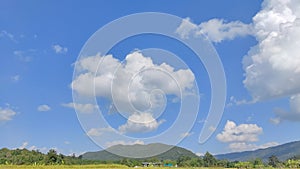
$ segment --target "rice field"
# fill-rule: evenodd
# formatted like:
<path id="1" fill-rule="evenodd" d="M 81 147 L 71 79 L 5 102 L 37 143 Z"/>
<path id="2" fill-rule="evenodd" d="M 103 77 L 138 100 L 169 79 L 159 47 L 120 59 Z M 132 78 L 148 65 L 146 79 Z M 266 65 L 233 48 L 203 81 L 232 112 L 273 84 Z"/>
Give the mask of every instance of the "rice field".
<path id="1" fill-rule="evenodd" d="M 129 169 L 131 168 L 123 165 L 113 164 L 100 164 L 98 165 L 46 165 L 48 166 L 42 165 L 35 165 L 37 166 L 31 165 L 0 165 L 0 169 Z M 189 167 L 183 168 L 179 167 L 175 169 L 224 169 L 220 167 L 206 167 L 208 168 L 202 167 Z M 138 168 L 151 169 L 165 169 L 176 168 L 174 167 L 145 167 L 147 168 L 142 167 L 138 167 Z M 274 168 L 267 167 L 264 169 L 272 169 Z M 227 167 L 226 169 L 228 169 Z M 283 167 L 282 169 L 284 169 Z"/>
<path id="2" fill-rule="evenodd" d="M 129 169 L 131 168 L 123 165 L 117 165 L 113 164 L 111 165 L 51 165 L 45 166 L 39 165 L 35 166 L 31 165 L 0 165 L 0 169 Z M 166 169 L 170 168 L 170 167 L 146 167 L 149 169 L 161 169 L 165 168 Z M 191 168 L 194 169 L 223 169 L 221 168 L 216 168 L 210 167 L 212 168 Z M 188 167 L 186 168 L 175 168 L 178 169 L 188 169 Z M 137 167 L 140 168 L 144 168 L 142 167 Z"/>
<path id="3" fill-rule="evenodd" d="M 48 166 L 44 165 L 0 165 L 0 169 L 128 169 L 128 167 L 123 165 L 112 164 L 108 165 L 107 164 L 103 165 L 101 164 L 99 165 L 46 165 Z"/>

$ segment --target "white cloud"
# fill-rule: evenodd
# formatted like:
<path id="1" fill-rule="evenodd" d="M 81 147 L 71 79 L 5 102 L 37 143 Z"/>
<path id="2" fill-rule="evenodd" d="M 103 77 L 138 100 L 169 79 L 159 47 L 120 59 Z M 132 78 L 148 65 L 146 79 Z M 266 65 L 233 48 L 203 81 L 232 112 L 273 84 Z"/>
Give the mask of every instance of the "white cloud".
<path id="1" fill-rule="evenodd" d="M 22 143 L 22 145 L 16 148 L 12 148 L 15 149 L 26 149 L 31 151 L 34 150 L 38 150 L 43 153 L 47 153 L 50 149 L 54 149 L 54 150 L 58 151 L 58 148 L 53 147 L 53 148 L 42 147 L 38 147 L 34 145 L 30 145 L 28 141 L 26 141 Z"/>
<path id="2" fill-rule="evenodd" d="M 237 126 L 233 121 L 227 121 L 227 122 L 222 132 L 218 134 L 216 138 L 220 141 L 223 142 L 254 142 L 258 141 L 258 135 L 262 134 L 263 130 L 263 129 L 255 124 L 241 124 Z"/>
<path id="3" fill-rule="evenodd" d="M 77 111 L 81 113 L 92 113 L 97 112 L 98 107 L 99 106 L 95 105 L 89 103 L 85 104 L 76 103 L 70 102 L 72 103 L 62 104 L 62 106 L 75 109 Z"/>
<path id="4" fill-rule="evenodd" d="M 64 141 L 64 144 L 68 145 L 72 143 L 69 141 Z"/>
<path id="5" fill-rule="evenodd" d="M 272 122 L 274 122 L 274 124 L 277 124 L 285 120 L 292 121 L 300 121 L 300 94 L 296 95 L 291 96 L 289 101 L 290 105 L 290 111 L 287 111 L 280 108 L 275 109 L 274 114 L 275 112 L 276 117 L 275 118 L 271 118 Z"/>
<path id="6" fill-rule="evenodd" d="M 32 49 L 28 49 L 30 50 L 22 50 L 24 51 L 19 50 L 13 51 L 13 54 L 18 57 L 20 61 L 25 62 L 29 62 L 33 59 L 31 58 L 36 55 L 37 51 L 38 50 Z"/>
<path id="7" fill-rule="evenodd" d="M 205 153 L 198 152 L 196 153 L 195 154 L 200 157 L 205 155 L 203 154 Z"/>
<path id="8" fill-rule="evenodd" d="M 190 18 L 186 18 L 184 19 L 183 19 L 181 24 L 180 25 L 176 30 L 176 33 L 183 39 L 188 39 L 190 35 L 191 36 L 194 36 L 195 31 L 199 30 L 198 29 L 198 26 L 190 21 Z"/>
<path id="9" fill-rule="evenodd" d="M 4 122 L 7 121 L 12 120 L 12 119 L 17 113 L 13 110 L 9 108 L 4 108 L 0 107 L 0 122 Z"/>
<path id="10" fill-rule="evenodd" d="M 205 35 L 208 36 L 209 39 L 214 42 L 220 42 L 224 40 L 231 40 L 237 37 L 241 37 L 246 36 L 252 34 L 252 26 L 247 24 L 245 24 L 239 21 L 229 22 L 225 22 L 224 20 L 220 19 L 211 19 L 210 21 L 204 22 L 199 25 L 199 32 L 196 33 L 200 34 L 200 33 Z"/>
<path id="11" fill-rule="evenodd" d="M 253 18 L 254 34 L 258 42 L 258 44 L 252 48 L 244 58 L 243 63 L 245 75 L 244 85 L 250 92 L 254 100 L 258 101 L 282 97 L 290 97 L 291 112 L 280 109 L 276 109 L 275 112 L 276 118 L 272 118 L 270 121 L 276 124 L 280 123 L 283 120 L 300 121 L 300 110 L 294 106 L 294 97 L 300 93 L 300 57 L 299 53 L 300 35 L 300 4 L 298 0 L 287 0 L 283 1 L 279 0 L 265 0 L 262 5 L 262 10 L 257 13 Z"/>
<path id="12" fill-rule="evenodd" d="M 68 48 L 62 46 L 60 45 L 56 44 L 52 46 L 52 49 L 56 52 L 54 53 L 60 54 L 64 54 L 68 52 Z"/>
<path id="13" fill-rule="evenodd" d="M 51 110 L 51 109 L 48 105 L 44 104 L 43 105 L 39 105 L 37 108 L 37 110 L 41 112 L 45 112 Z"/>
<path id="14" fill-rule="evenodd" d="M 160 125 L 165 121 L 163 120 L 158 121 L 154 118 L 153 118 L 152 114 L 148 113 L 136 113 L 128 117 L 127 123 L 120 126 L 119 127 L 119 131 L 122 133 L 132 133 L 143 132 L 147 132 L 152 131 L 157 129 L 159 125 Z"/>
<path id="15" fill-rule="evenodd" d="M 297 0 L 284 1 L 276 0 L 265 0 L 262 7 L 262 10 L 254 16 L 253 21 L 255 36 L 259 43 L 249 51 L 243 62 L 246 77 L 244 81 L 244 85 L 251 93 L 255 100 L 262 100 L 277 97 L 288 96 L 300 92 L 300 57 L 299 53 L 300 33 L 300 15 L 298 11 L 300 5 Z"/>
<path id="16" fill-rule="evenodd" d="M 180 134 L 180 136 L 181 138 L 185 138 L 190 136 L 194 134 L 194 132 L 187 132 Z"/>
<path id="17" fill-rule="evenodd" d="M 260 149 L 275 146 L 279 144 L 276 142 L 270 142 L 260 145 L 253 143 L 259 141 L 258 136 L 263 133 L 263 129 L 255 124 L 243 124 L 237 125 L 232 121 L 227 121 L 227 122 L 222 132 L 218 134 L 216 138 L 220 141 L 223 142 L 229 143 L 228 148 L 233 151 L 246 151 Z"/>
<path id="18" fill-rule="evenodd" d="M 20 79 L 20 75 L 15 75 L 11 77 L 11 80 L 14 82 L 18 82 Z"/>
<path id="19" fill-rule="evenodd" d="M 244 99 L 240 100 L 236 99 L 233 95 L 232 97 L 231 95 L 229 103 L 225 106 L 230 107 L 235 105 L 240 106 L 238 105 L 252 104 L 256 102 L 255 100 L 249 100 L 251 101 Z"/>
<path id="20" fill-rule="evenodd" d="M 109 127 L 105 128 L 91 128 L 87 133 L 88 136 L 97 137 L 101 136 L 102 135 L 106 132 L 114 132 L 114 129 Z"/>
<path id="21" fill-rule="evenodd" d="M 21 146 L 20 145 L 19 149 L 23 149 L 27 147 L 29 143 L 27 142 L 23 142 Z"/>
<path id="22" fill-rule="evenodd" d="M 281 119 L 278 117 L 274 118 L 270 118 L 270 122 L 273 124 L 277 125 L 277 124 L 281 123 Z"/>
<path id="23" fill-rule="evenodd" d="M 246 24 L 243 23 L 239 21 L 229 22 L 225 22 L 224 20 L 220 19 L 212 19 L 206 22 L 204 22 L 199 25 L 197 25 L 191 22 L 189 18 L 185 18 L 187 19 L 183 19 L 181 25 L 177 28 L 176 33 L 179 34 L 181 38 L 186 39 L 192 36 L 196 37 L 202 34 L 203 35 L 207 36 L 209 40 L 216 43 L 220 42 L 224 40 L 231 40 L 235 38 L 236 37 L 241 37 L 246 36 L 252 34 L 252 25 Z"/>
<path id="24" fill-rule="evenodd" d="M 114 113 L 111 111 L 121 112 L 129 119 L 126 124 L 120 126 L 119 128 L 122 132 L 133 131 L 141 131 L 141 129 L 146 129 L 143 131 L 150 131 L 149 129 L 155 130 L 163 121 L 158 122 L 154 120 L 150 123 L 141 122 L 137 123 L 132 121 L 133 118 L 137 118 L 138 115 L 140 119 L 149 118 L 150 120 L 155 119 L 164 107 L 166 100 L 166 95 L 180 98 L 194 93 L 195 79 L 193 72 L 189 69 L 177 69 L 171 66 L 166 63 L 158 64 L 153 63 L 152 58 L 144 56 L 140 51 L 134 51 L 126 56 L 123 62 L 115 58 L 111 55 L 102 56 L 98 55 L 87 57 L 76 62 L 76 69 L 79 73 L 72 82 L 72 88 L 79 96 L 92 97 L 97 96 L 97 97 L 106 99 L 112 102 L 109 112 Z M 132 129 L 133 125 L 138 129 Z"/>
<path id="25" fill-rule="evenodd" d="M 17 41 L 14 36 L 14 35 L 4 30 L 3 29 L 0 33 L 0 39 L 3 38 L 7 38 L 12 41 L 14 42 L 18 42 Z"/>
<path id="26" fill-rule="evenodd" d="M 230 149 L 235 152 L 248 151 L 260 149 L 262 149 L 275 146 L 280 145 L 276 142 L 271 142 L 260 145 L 253 144 L 249 144 L 244 142 L 237 142 L 233 143 L 230 143 L 229 146 Z"/>
<path id="27" fill-rule="evenodd" d="M 109 147 L 117 145 L 133 145 L 137 144 L 144 145 L 144 142 L 140 140 L 132 141 L 127 142 L 122 140 L 115 140 L 117 141 L 108 142 L 104 145 L 107 147 Z"/>

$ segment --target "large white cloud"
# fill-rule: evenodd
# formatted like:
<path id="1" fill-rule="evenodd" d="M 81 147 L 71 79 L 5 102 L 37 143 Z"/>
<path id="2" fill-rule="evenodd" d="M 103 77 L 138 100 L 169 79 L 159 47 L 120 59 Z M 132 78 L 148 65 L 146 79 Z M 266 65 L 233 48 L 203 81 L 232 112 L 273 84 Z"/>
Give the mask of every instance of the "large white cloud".
<path id="1" fill-rule="evenodd" d="M 195 79 L 194 75 L 190 69 L 181 69 L 175 68 L 168 64 L 167 63 L 155 64 L 151 57 L 146 57 L 139 51 L 134 51 L 126 56 L 123 62 L 115 58 L 111 55 L 104 55 L 106 56 L 97 55 L 83 58 L 76 63 L 76 71 L 79 72 L 72 83 L 72 88 L 79 96 L 104 98 L 110 100 L 112 103 L 109 112 L 119 112 L 126 116 L 128 119 L 127 123 L 118 128 L 123 132 L 129 131 L 142 132 L 155 130 L 161 123 L 155 120 L 161 112 L 167 102 L 166 95 L 180 98 L 190 94 L 193 94 L 195 85 L 194 84 Z M 140 120 L 144 118 L 154 119 L 154 121 L 149 124 L 143 121 L 139 121 L 136 125 L 136 121 L 131 121 L 138 116 L 142 118 Z M 132 129 L 132 126 L 136 126 L 140 130 Z"/>
<path id="2" fill-rule="evenodd" d="M 278 145 L 278 143 L 276 142 L 270 142 L 263 144 L 259 145 L 253 142 L 258 142 L 259 140 L 258 136 L 263 133 L 263 128 L 258 126 L 257 124 L 244 124 L 236 125 L 236 123 L 228 120 L 222 132 L 217 135 L 216 137 L 218 141 L 223 142 L 229 143 L 228 148 L 232 151 L 244 151 L 253 150 L 270 147 Z"/>
<path id="3" fill-rule="evenodd" d="M 300 4 L 298 0 L 265 0 L 262 5 L 262 10 L 257 13 L 253 18 L 254 34 L 258 42 L 259 43 L 249 51 L 243 62 L 245 73 L 244 85 L 251 93 L 255 101 L 297 95 L 300 91 L 300 56 L 299 52 L 300 36 Z M 290 120 L 294 117 L 293 120 L 300 119 L 300 110 L 292 107 L 288 115 L 287 112 L 279 111 L 276 112 L 277 116 Z M 278 124 L 278 118 L 272 120 Z"/>
<path id="4" fill-rule="evenodd" d="M 254 142 L 258 141 L 258 136 L 263 133 L 263 129 L 255 124 L 244 124 L 236 125 L 236 123 L 228 120 L 225 126 L 223 131 L 219 134 L 217 135 L 217 139 L 222 142 Z"/>
<path id="5" fill-rule="evenodd" d="M 0 122 L 4 122 L 7 121 L 12 120 L 12 119 L 17 113 L 13 110 L 9 108 L 4 108 L 0 107 Z"/>
<path id="6" fill-rule="evenodd" d="M 188 36 L 197 36 L 201 34 L 205 35 L 213 42 L 221 42 L 224 40 L 231 40 L 235 38 L 236 37 L 246 36 L 252 34 L 252 25 L 248 24 L 245 24 L 239 21 L 227 22 L 222 19 L 212 19 L 206 22 L 200 23 L 202 24 L 197 25 L 191 22 L 189 18 L 185 18 L 187 19 L 183 19 L 181 25 L 177 28 L 176 33 L 179 34 L 181 38 L 186 39 L 190 37 Z"/>

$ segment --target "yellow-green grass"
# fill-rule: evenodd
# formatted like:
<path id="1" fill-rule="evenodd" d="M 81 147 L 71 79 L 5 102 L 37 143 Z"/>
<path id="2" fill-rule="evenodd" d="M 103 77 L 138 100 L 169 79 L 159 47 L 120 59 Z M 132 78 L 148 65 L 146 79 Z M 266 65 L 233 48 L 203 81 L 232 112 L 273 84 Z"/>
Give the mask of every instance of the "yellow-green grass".
<path id="1" fill-rule="evenodd" d="M 0 165 L 0 169 L 129 169 L 131 168 L 123 165 L 117 165 L 113 164 L 111 165 L 46 165 L 48 166 L 42 165 L 35 165 L 37 166 L 31 165 Z M 189 168 L 194 169 L 224 169 L 222 168 L 213 168 L 215 167 L 201 168 L 200 167 L 194 168 L 190 167 L 182 168 L 179 167 L 175 169 L 189 169 Z M 174 167 L 147 167 L 147 169 L 174 169 L 176 168 Z M 141 169 L 142 168 L 146 169 L 146 167 L 137 167 Z"/>
<path id="2" fill-rule="evenodd" d="M 128 169 L 128 167 L 123 165 L 111 164 L 109 165 L 105 164 L 105 165 L 100 164 L 98 165 L 0 165 L 0 169 Z"/>
<path id="3" fill-rule="evenodd" d="M 111 164 L 101 164 L 99 165 L 47 165 L 49 166 L 41 165 L 35 165 L 37 166 L 31 165 L 0 165 L 0 169 L 129 169 L 131 168 L 123 165 Z M 206 167 L 208 168 L 200 167 L 187 167 L 183 168 L 179 167 L 178 168 L 172 167 L 146 167 L 143 169 L 224 169 L 220 167 Z M 267 167 L 266 167 L 265 169 L 272 169 Z M 139 169 L 144 168 L 142 167 L 138 167 Z"/>

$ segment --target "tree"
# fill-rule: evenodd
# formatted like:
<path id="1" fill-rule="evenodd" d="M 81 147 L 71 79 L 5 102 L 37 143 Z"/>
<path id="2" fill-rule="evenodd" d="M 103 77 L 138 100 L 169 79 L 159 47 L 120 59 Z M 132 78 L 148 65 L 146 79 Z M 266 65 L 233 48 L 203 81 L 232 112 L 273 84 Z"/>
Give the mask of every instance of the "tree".
<path id="1" fill-rule="evenodd" d="M 281 163 L 277 157 L 278 156 L 273 155 L 269 157 L 268 164 L 269 165 L 275 168 L 282 166 L 281 165 Z"/>
<path id="2" fill-rule="evenodd" d="M 239 169 L 244 169 L 251 168 L 251 163 L 247 161 L 245 162 L 239 162 L 235 164 L 235 168 L 236 167 Z"/>
<path id="3" fill-rule="evenodd" d="M 60 154 L 59 156 L 56 151 L 57 150 L 51 149 L 50 149 L 47 154 L 46 157 L 46 164 L 52 164 L 50 165 L 57 164 L 61 164 L 63 159 L 62 155 Z"/>
<path id="4" fill-rule="evenodd" d="M 285 166 L 289 168 L 300 168 L 300 160 L 289 159 L 290 160 L 288 160 L 285 162 Z"/>
<path id="5" fill-rule="evenodd" d="M 180 156 L 177 160 L 178 167 L 179 166 L 181 167 L 186 166 L 186 161 L 191 160 L 191 157 L 185 156 Z"/>
<path id="6" fill-rule="evenodd" d="M 263 161 L 259 158 L 254 159 L 256 160 L 251 161 L 253 166 L 253 168 L 264 168 L 264 166 Z"/>
<path id="7" fill-rule="evenodd" d="M 204 165 L 205 167 L 209 167 L 216 166 L 217 162 L 217 160 L 213 155 L 208 152 L 207 151 L 203 158 Z"/>

